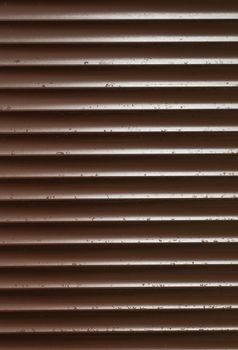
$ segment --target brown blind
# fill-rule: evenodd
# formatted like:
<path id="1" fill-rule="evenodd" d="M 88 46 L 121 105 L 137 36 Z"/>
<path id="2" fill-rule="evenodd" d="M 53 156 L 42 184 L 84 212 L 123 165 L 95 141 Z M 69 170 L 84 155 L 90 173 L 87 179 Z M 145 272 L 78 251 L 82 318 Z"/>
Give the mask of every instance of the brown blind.
<path id="1" fill-rule="evenodd" d="M 238 349 L 238 112 L 238 0 L 122 0 L 118 1 L 76 0 L 10 0 L 0 2 L 0 350 L 127 350 Z"/>

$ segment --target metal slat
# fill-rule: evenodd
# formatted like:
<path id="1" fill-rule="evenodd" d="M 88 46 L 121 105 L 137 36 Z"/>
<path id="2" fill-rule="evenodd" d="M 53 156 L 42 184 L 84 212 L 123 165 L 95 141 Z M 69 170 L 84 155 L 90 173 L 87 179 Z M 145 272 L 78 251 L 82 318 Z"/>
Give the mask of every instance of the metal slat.
<path id="1" fill-rule="evenodd" d="M 148 133 L 159 132 L 218 132 L 222 131 L 227 132 L 233 132 L 238 130 L 237 110 L 184 110 L 142 111 L 112 111 L 87 111 L 41 112 L 37 111 L 31 112 L 1 112 L 0 125 L 0 134 L 55 134 L 90 133 L 101 133 L 110 132 L 117 133 L 121 132 L 126 133 L 140 133 L 144 132 Z M 3 80 L 1 84 L 11 84 Z M 27 73 L 23 75 L 27 77 Z"/>
<path id="2" fill-rule="evenodd" d="M 238 326 L 237 319 L 237 311 L 233 310 L 212 310 L 174 311 L 143 311 L 143 313 L 135 310 L 133 313 L 126 311 L 117 311 L 115 316 L 115 312 L 109 311 L 92 311 L 88 312 L 79 311 L 76 313 L 71 311 L 65 312 L 41 312 L 40 317 L 32 312 L 22 312 L 14 314 L 1 312 L 0 322 L 2 318 L 0 329 L 0 334 L 15 334 L 23 332 L 26 333 L 78 333 L 76 334 L 84 333 L 95 334 L 108 332 L 113 333 L 133 333 L 138 332 L 142 333 L 161 332 L 185 332 L 198 331 L 202 332 L 211 331 L 237 331 Z"/>
<path id="3" fill-rule="evenodd" d="M 0 246 L 40 246 L 38 247 L 50 246 L 87 245 L 104 245 L 125 244 L 129 246 L 132 244 L 140 244 L 149 245 L 166 243 L 167 244 L 174 244 L 181 243 L 185 244 L 196 243 L 237 243 L 238 239 L 237 228 L 238 228 L 237 221 L 200 221 L 195 221 L 145 222 L 106 222 L 74 223 L 32 223 L 2 224 L 0 226 Z"/>
<path id="4" fill-rule="evenodd" d="M 32 2 L 32 0 L 22 0 L 20 4 L 17 0 L 7 2 L 3 1 L 0 8 L 1 12 L 0 20 L 19 20 L 23 21 L 32 20 L 62 20 L 66 21 L 73 20 L 83 20 L 88 19 L 93 20 L 98 19 L 102 20 L 115 19 L 167 19 L 175 19 L 179 18 L 188 19 L 221 19 L 225 18 L 232 19 L 237 19 L 238 8 L 236 0 L 228 0 L 224 1 L 214 0 L 203 0 L 199 3 L 195 0 L 182 0 L 178 5 L 176 0 L 172 0 L 160 2 L 153 0 L 142 0 L 138 1 L 136 7 L 133 0 L 123 0 L 119 3 L 113 4 L 108 0 L 102 0 L 99 5 L 98 0 L 92 0 L 88 3 L 84 1 L 80 3 L 75 0 L 66 1 L 64 0 L 59 0 L 56 7 L 53 1 L 49 2 L 45 0 L 38 3 Z"/>
<path id="5" fill-rule="evenodd" d="M 236 177 L 215 177 L 205 178 L 203 177 L 191 178 L 185 177 L 171 177 L 151 178 L 149 182 L 146 178 L 134 178 L 130 177 L 126 179 L 125 184 L 122 184 L 120 178 L 106 178 L 91 179 L 87 178 L 71 179 L 57 179 L 51 180 L 47 179 L 27 180 L 0 180 L 0 201 L 26 200 L 34 201 L 43 200 L 49 201 L 60 200 L 75 200 L 79 199 L 83 200 L 110 199 L 128 200 L 145 199 L 155 199 L 159 198 L 164 199 L 168 198 L 175 199 L 208 198 L 212 199 L 221 198 L 236 198 L 238 195 L 238 181 Z"/>
<path id="6" fill-rule="evenodd" d="M 122 288 L 132 290 L 135 294 L 137 290 L 164 289 L 182 289 L 193 290 L 194 288 L 205 289 L 216 288 L 220 289 L 224 287 L 233 288 L 238 287 L 238 269 L 237 265 L 225 265 L 221 266 L 213 265 L 176 266 L 147 266 L 111 266 L 110 268 L 107 266 L 89 266 L 79 267 L 75 266 L 47 267 L 9 267 L 1 268 L 0 283 L 0 291 L 18 291 L 20 294 L 22 290 L 53 290 L 59 296 L 62 289 L 70 290 L 69 289 L 85 291 L 86 294 L 89 289 L 95 290 L 100 289 L 117 290 Z"/>
<path id="7" fill-rule="evenodd" d="M 198 155 L 203 154 L 237 154 L 238 150 L 238 141 L 236 133 L 210 133 L 187 133 L 186 138 L 181 132 L 168 134 L 162 133 L 159 136 L 155 133 L 135 135 L 131 135 L 120 133 L 115 135 L 111 133 L 97 134 L 84 134 L 79 136 L 75 134 L 69 135 L 29 135 L 4 135 L 0 136 L 1 149 L 0 150 L 0 156 L 61 156 L 73 155 L 75 156 L 116 155 L 120 156 L 125 155 L 151 155 L 190 154 Z"/>
<path id="8" fill-rule="evenodd" d="M 87 292 L 78 290 L 70 290 L 62 289 L 59 296 L 53 290 L 40 290 L 22 291 L 19 297 L 19 291 L 0 291 L 0 311 L 11 313 L 25 311 L 29 312 L 72 311 L 94 311 L 98 310 L 102 311 L 141 310 L 139 311 L 150 310 L 189 310 L 226 310 L 238 308 L 237 288 L 224 288 L 221 291 L 216 288 L 211 288 L 206 290 L 195 288 L 190 290 L 182 289 L 173 290 L 171 289 L 138 289 L 135 293 L 135 289 L 116 289 L 112 290 L 106 289 L 102 290 L 98 289 L 88 289 Z"/>
<path id="9" fill-rule="evenodd" d="M 179 243 L 171 245 L 162 244 L 153 246 L 141 243 L 139 248 L 137 244 L 132 244 L 128 247 L 123 244 L 115 244 L 111 247 L 107 244 L 94 245 L 74 246 L 61 247 L 51 246 L 48 250 L 46 246 L 26 247 L 0 247 L 0 268 L 11 267 L 62 267 L 72 266 L 87 267 L 111 267 L 116 266 L 120 267 L 127 266 L 173 266 L 177 265 L 182 266 L 200 265 L 198 266 L 209 265 L 217 266 L 226 265 L 234 265 L 238 266 L 238 257 L 237 259 L 238 246 L 234 243 L 221 243 L 215 246 L 211 243 L 206 245 L 197 243 L 191 244 L 185 244 Z"/>
<path id="10" fill-rule="evenodd" d="M 187 87 L 171 88 L 170 89 L 161 87 L 156 89 L 146 89 L 140 90 L 141 96 L 136 88 L 128 90 L 119 90 L 120 94 L 114 89 L 108 89 L 104 90 L 98 89 L 92 89 L 89 91 L 82 89 L 78 91 L 65 90 L 49 92 L 46 90 L 36 91 L 32 90 L 28 91 L 0 91 L 0 108 L 5 111 L 49 111 L 94 110 L 139 110 L 170 109 L 174 110 L 183 109 L 213 109 L 237 109 L 238 105 L 237 101 L 238 87 L 230 87 L 229 89 L 222 87 L 215 87 L 191 88 Z"/>
<path id="11" fill-rule="evenodd" d="M 72 89 L 85 88 L 83 89 L 100 88 L 133 88 L 186 87 L 234 87 L 238 86 L 238 79 L 237 66 L 230 65 L 224 66 L 222 70 L 217 66 L 199 65 L 201 66 L 191 66 L 187 67 L 181 66 L 166 67 L 161 66 L 127 67 L 122 66 L 104 67 L 52 67 L 50 71 L 46 68 L 30 67 L 26 70 L 24 67 L 0 68 L 0 89 L 17 89 L 21 90 L 26 89 L 64 89 L 68 88 Z"/>
<path id="12" fill-rule="evenodd" d="M 35 203 L 30 201 L 23 203 L 21 201 L 12 203 L 8 202 L 0 202 L 0 222 L 3 223 L 11 222 L 15 223 L 22 222 L 72 222 L 77 221 L 81 222 L 100 221 L 140 221 L 161 221 L 186 220 L 190 221 L 203 220 L 237 220 L 238 212 L 235 199 L 225 199 L 222 201 L 215 199 L 208 200 L 204 199 L 198 199 L 195 201 L 191 199 L 157 199 L 148 201 L 138 200 L 132 202 L 115 200 L 78 201 L 78 202 L 73 201 L 68 205 L 63 201 L 56 201 L 53 203 L 45 203 L 45 201 Z"/>
<path id="13" fill-rule="evenodd" d="M 193 332 L 181 332 L 173 333 L 169 332 L 161 334 L 129 334 L 102 334 L 98 335 L 92 334 L 90 336 L 70 334 L 66 335 L 56 334 L 58 335 L 46 334 L 38 335 L 34 334 L 22 335 L 1 335 L 2 342 L 1 343 L 0 348 L 9 350 L 24 349 L 40 349 L 49 350 L 55 348 L 62 350 L 68 350 L 83 349 L 92 350 L 106 348 L 116 350 L 119 348 L 126 350 L 130 349 L 153 350 L 156 344 L 157 349 L 162 350 L 164 349 L 165 343 L 167 348 L 172 350 L 189 349 L 195 345 L 195 349 L 225 349 L 228 345 L 231 349 L 235 349 L 234 344 L 236 344 L 238 338 L 236 333 L 231 331 L 226 333 L 224 332 L 208 332 L 201 332 L 199 336 L 199 344 L 197 344 L 197 334 Z"/>
<path id="14" fill-rule="evenodd" d="M 196 21 L 173 20 L 171 21 L 145 21 L 142 26 L 140 21 L 122 21 L 118 22 L 112 21 L 64 22 L 59 26 L 57 22 L 26 22 L 20 23 L 18 22 L 0 23 L 0 44 L 19 44 L 70 43 L 123 43 L 166 42 L 237 42 L 238 38 L 238 31 L 236 21 L 232 20 Z"/>
<path id="15" fill-rule="evenodd" d="M 110 43 L 106 44 L 74 44 L 70 45 L 66 44 L 46 44 L 42 45 L 38 44 L 24 45 L 25 44 L 1 45 L 0 58 L 0 67 L 24 66 L 42 66 L 46 67 L 59 66 L 68 66 L 101 65 L 112 66 L 122 65 L 126 66 L 143 65 L 161 65 L 165 66 L 197 64 L 202 65 L 215 65 L 238 64 L 238 42 L 218 43 L 188 43 L 131 43 L 127 45 Z"/>

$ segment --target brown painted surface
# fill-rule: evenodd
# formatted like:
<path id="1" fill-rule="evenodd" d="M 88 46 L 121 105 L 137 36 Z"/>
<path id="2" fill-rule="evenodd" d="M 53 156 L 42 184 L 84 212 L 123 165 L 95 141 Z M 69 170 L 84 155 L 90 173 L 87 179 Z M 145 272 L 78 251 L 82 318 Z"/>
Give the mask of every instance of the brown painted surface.
<path id="1" fill-rule="evenodd" d="M 193 350 L 238 349 L 238 68 L 238 2 L 234 0 L 169 0 L 165 1 L 147 0 L 96 1 L 54 0 L 0 1 L 0 350 Z"/>

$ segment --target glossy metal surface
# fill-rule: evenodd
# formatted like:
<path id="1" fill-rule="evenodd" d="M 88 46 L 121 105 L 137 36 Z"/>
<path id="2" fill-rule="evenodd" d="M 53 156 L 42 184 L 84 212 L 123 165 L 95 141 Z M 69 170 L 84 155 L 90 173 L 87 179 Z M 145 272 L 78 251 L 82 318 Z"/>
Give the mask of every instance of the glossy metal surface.
<path id="1" fill-rule="evenodd" d="M 238 2 L 234 0 L 176 0 L 158 1 L 153 0 L 89 1 L 64 0 L 54 1 L 11 0 L 0 2 L 0 350 L 133 350 L 238 349 L 238 69 Z"/>

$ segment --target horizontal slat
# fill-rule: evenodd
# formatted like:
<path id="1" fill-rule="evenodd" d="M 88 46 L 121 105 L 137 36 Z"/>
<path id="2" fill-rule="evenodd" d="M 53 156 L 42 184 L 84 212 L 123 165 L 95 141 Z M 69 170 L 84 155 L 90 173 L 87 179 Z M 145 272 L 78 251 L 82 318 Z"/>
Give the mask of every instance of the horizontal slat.
<path id="1" fill-rule="evenodd" d="M 94 289 L 106 288 L 111 290 L 121 288 L 125 289 L 132 288 L 138 289 L 161 288 L 190 288 L 195 287 L 203 289 L 204 287 L 208 288 L 215 287 L 238 287 L 238 269 L 237 265 L 217 266 L 194 265 L 191 272 L 191 266 L 150 266 L 146 267 L 142 266 L 100 267 L 62 267 L 54 268 L 50 267 L 20 268 L 2 268 L 0 276 L 0 290 L 27 290 L 40 289 L 38 290 L 53 289 L 59 291 L 63 289 L 83 289 L 87 288 Z"/>
<path id="2" fill-rule="evenodd" d="M 224 288 L 218 291 L 216 288 L 204 289 L 199 289 L 143 289 L 118 289 L 113 290 L 89 289 L 84 291 L 80 290 L 69 290 L 65 289 L 60 291 L 60 294 L 56 294 L 55 291 L 48 290 L 14 291 L 0 291 L 0 312 L 41 311 L 65 311 L 76 310 L 83 311 L 110 310 L 114 311 L 127 310 L 187 310 L 234 309 L 238 309 L 238 297 L 236 288 Z"/>
<path id="3" fill-rule="evenodd" d="M 50 156 L 89 155 L 134 155 L 191 154 L 232 154 L 238 152 L 238 142 L 237 133 L 217 133 L 213 132 L 212 136 L 208 133 L 187 133 L 186 137 L 181 133 L 162 133 L 158 136 L 156 133 L 144 135 L 142 134 L 138 135 L 118 134 L 85 134 L 78 136 L 77 134 L 65 135 L 61 134 L 57 135 L 4 135 L 0 136 L 1 149 L 0 150 L 0 156 Z"/>
<path id="4" fill-rule="evenodd" d="M 65 90 L 55 91 L 50 93 L 46 90 L 36 91 L 0 91 L 0 109 L 4 110 L 23 111 L 46 111 L 95 110 L 139 110 L 170 109 L 174 110 L 183 109 L 238 109 L 238 87 L 232 87 L 228 88 L 220 87 L 210 87 L 196 88 L 192 89 L 188 87 L 170 88 L 144 89 L 139 90 L 135 88 L 128 90 L 101 89 L 81 90 L 75 91 Z"/>
<path id="5" fill-rule="evenodd" d="M 86 156 L 63 157 L 61 153 L 55 156 L 45 157 L 34 157 L 30 156 L 26 157 L 2 157 L 0 165 L 0 178 L 11 179 L 26 178 L 30 179 L 35 178 L 51 178 L 64 177 L 68 178 L 89 177 L 145 177 L 143 176 L 153 177 L 174 176 L 172 177 L 197 176 L 234 176 L 238 175 L 238 169 L 237 154 L 220 155 L 216 154 L 211 155 L 205 154 L 189 154 L 185 155 L 179 154 L 175 155 L 171 154 L 157 156 L 153 155 L 138 155 L 130 156 L 126 155 L 122 156 Z M 9 142 L 5 139 L 6 143 L 9 147 Z M 34 144 L 34 136 L 31 143 Z M 17 151 L 16 146 L 13 150 Z"/>
<path id="6" fill-rule="evenodd" d="M 100 22 L 95 21 L 91 22 L 64 22 L 60 25 L 56 22 L 50 22 L 40 23 L 42 22 L 6 23 L 0 22 L 0 44 L 41 43 L 108 43 L 153 42 L 234 42 L 238 42 L 238 31 L 236 21 L 209 21 L 186 21 L 182 20 L 178 21 L 145 21 L 142 26 L 141 22 L 124 21 L 118 22 L 114 21 Z"/>
<path id="7" fill-rule="evenodd" d="M 66 205 L 65 201 L 57 201 L 45 204 L 45 201 L 37 202 L 0 202 L 0 222 L 6 223 L 9 222 L 65 222 L 116 221 L 146 221 L 150 220 L 157 221 L 186 220 L 190 221 L 197 220 L 238 220 L 238 211 L 236 199 L 212 199 L 208 200 L 204 199 L 158 199 L 156 200 L 138 200 L 130 201 L 126 200 L 122 201 L 118 200 L 74 201 Z"/>
<path id="8" fill-rule="evenodd" d="M 174 350 L 179 350 L 184 349 L 188 350 L 195 349 L 195 350 L 202 349 L 210 350 L 219 349 L 227 350 L 228 345 L 230 349 L 235 349 L 238 339 L 238 333 L 233 331 L 227 332 L 208 331 L 199 333 L 199 343 L 197 332 L 192 332 L 163 333 L 157 334 L 153 333 L 149 334 L 144 333 L 118 334 L 91 334 L 87 335 L 63 334 L 35 334 L 31 333 L 26 335 L 22 334 L 15 334 L 1 335 L 1 340 L 0 349 L 9 350 L 50 350 L 54 349 L 65 350 L 98 350 L 105 349 L 116 350 L 120 349 L 125 350 L 152 350 L 156 349 L 161 350 L 167 349 Z"/>
<path id="9" fill-rule="evenodd" d="M 172 221 L 168 222 L 110 222 L 70 223 L 21 223 L 15 224 L 9 223 L 0 225 L 0 245 L 20 246 L 35 245 L 39 246 L 62 245 L 88 245 L 101 244 L 110 245 L 119 243 L 128 245 L 133 244 L 153 244 L 168 243 L 174 245 L 181 243 L 219 243 L 238 243 L 238 221 L 233 221 Z"/>
<path id="10" fill-rule="evenodd" d="M 130 43 L 129 45 L 111 44 L 93 44 L 51 45 L 53 44 L 35 45 L 2 45 L 0 52 L 0 66 L 25 66 L 57 66 L 100 65 L 153 65 L 157 64 L 164 65 L 203 64 L 203 65 L 212 64 L 218 65 L 229 64 L 238 64 L 238 43 L 152 43 L 136 44 Z"/>
<path id="11" fill-rule="evenodd" d="M 141 0 L 137 2 L 136 7 L 133 0 L 123 0 L 119 3 L 113 4 L 108 0 L 101 1 L 100 4 L 95 0 L 89 2 L 85 1 L 79 3 L 78 1 L 72 0 L 66 2 L 61 0 L 55 5 L 54 1 L 43 1 L 36 3 L 31 0 L 25 0 L 20 3 L 17 0 L 9 2 L 3 2 L 0 7 L 0 20 L 55 20 L 108 19 L 175 19 L 179 18 L 188 19 L 193 18 L 198 19 L 205 18 L 212 19 L 231 18 L 238 19 L 238 7 L 235 0 L 217 1 L 219 0 L 202 0 L 198 4 L 196 0 L 183 0 L 178 3 L 174 0 L 159 2 L 152 0 Z"/>
<path id="12" fill-rule="evenodd" d="M 157 66 L 132 67 L 126 66 L 113 66 L 109 68 L 104 66 L 100 67 L 83 67 L 71 68 L 73 67 L 48 68 L 30 67 L 26 69 L 22 67 L 0 68 L 0 89 L 41 89 L 88 88 L 114 88 L 177 87 L 223 87 L 238 86 L 238 71 L 237 66 L 232 65 L 222 67 L 216 66 L 176 66 L 171 67 Z"/>
<path id="13" fill-rule="evenodd" d="M 236 110 L 205 110 L 201 111 L 197 110 L 185 110 L 168 110 L 160 111 L 100 111 L 56 112 L 1 112 L 0 125 L 0 134 L 17 133 L 50 133 L 79 133 L 96 132 L 100 133 L 109 132 L 121 132 L 132 133 L 136 132 L 140 133 L 145 132 L 171 132 L 178 131 L 187 132 L 200 131 L 204 132 L 223 131 L 238 131 L 238 119 Z"/>
<path id="14" fill-rule="evenodd" d="M 144 311 L 143 313 L 139 311 L 117 311 L 116 316 L 114 312 L 110 311 L 82 312 L 57 312 L 51 313 L 43 312 L 39 315 L 34 313 L 21 312 L 20 314 L 0 313 L 0 334 L 13 333 L 61 333 L 65 332 L 76 333 L 85 333 L 124 332 L 128 333 L 137 332 L 141 332 L 145 333 L 152 332 L 170 332 L 199 331 L 227 331 L 238 330 L 237 310 L 213 310 L 176 311 L 161 311 L 156 312 L 152 311 Z"/>
<path id="15" fill-rule="evenodd" d="M 10 201 L 15 200 L 31 201 L 44 200 L 50 201 L 54 200 L 101 199 L 132 199 L 181 198 L 238 198 L 238 177 L 212 177 L 206 178 L 202 177 L 192 178 L 185 177 L 157 178 L 130 178 L 126 179 L 116 178 L 107 179 L 93 178 L 89 179 L 85 178 L 73 179 L 56 179 L 52 180 L 38 179 L 29 181 L 27 180 L 0 180 L 0 200 Z"/>
<path id="16" fill-rule="evenodd" d="M 44 267 L 55 266 L 59 267 L 68 266 L 103 266 L 107 267 L 116 266 L 147 266 L 169 266 L 180 265 L 184 266 L 205 265 L 214 265 L 218 266 L 227 265 L 238 265 L 238 247 L 235 243 L 214 245 L 213 243 L 209 244 L 181 244 L 177 243 L 176 245 L 164 245 L 152 246 L 140 244 L 127 246 L 118 244 L 113 246 L 105 245 L 96 245 L 76 247 L 72 246 L 62 247 L 55 246 L 47 247 L 45 246 L 41 247 L 4 247 L 0 248 L 0 268 L 7 267 Z"/>

